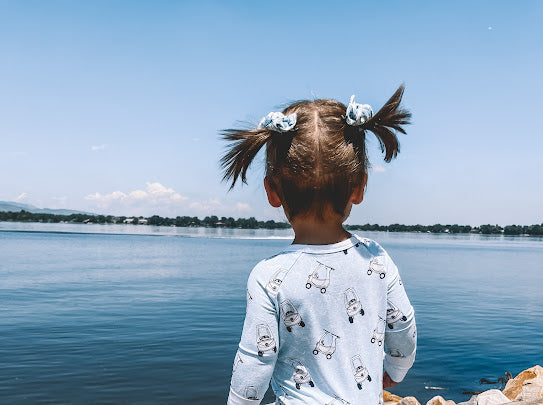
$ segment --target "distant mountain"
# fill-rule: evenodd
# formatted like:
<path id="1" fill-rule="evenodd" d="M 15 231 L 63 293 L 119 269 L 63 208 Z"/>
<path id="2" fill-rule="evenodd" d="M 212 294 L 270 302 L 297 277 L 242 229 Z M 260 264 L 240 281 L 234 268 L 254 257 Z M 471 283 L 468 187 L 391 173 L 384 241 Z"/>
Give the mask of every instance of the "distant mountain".
<path id="1" fill-rule="evenodd" d="M 33 213 L 41 213 L 61 215 L 79 214 L 94 215 L 98 215 L 91 213 L 82 211 L 66 209 L 59 209 L 39 208 L 35 206 L 21 203 L 4 201 L 0 201 L 0 211 L 7 211 L 18 212 L 24 210 Z"/>

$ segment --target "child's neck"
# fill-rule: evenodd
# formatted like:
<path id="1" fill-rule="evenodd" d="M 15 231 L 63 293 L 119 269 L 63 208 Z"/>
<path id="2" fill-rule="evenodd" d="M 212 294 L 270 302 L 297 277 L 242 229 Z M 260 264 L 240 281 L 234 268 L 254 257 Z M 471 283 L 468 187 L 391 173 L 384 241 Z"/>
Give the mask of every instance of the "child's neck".
<path id="1" fill-rule="evenodd" d="M 341 219 L 326 221 L 318 221 L 312 218 L 303 217 L 305 218 L 296 218 L 290 223 L 295 233 L 295 237 L 292 243 L 294 244 L 323 245 L 337 243 L 345 240 L 353 236 L 343 228 Z"/>

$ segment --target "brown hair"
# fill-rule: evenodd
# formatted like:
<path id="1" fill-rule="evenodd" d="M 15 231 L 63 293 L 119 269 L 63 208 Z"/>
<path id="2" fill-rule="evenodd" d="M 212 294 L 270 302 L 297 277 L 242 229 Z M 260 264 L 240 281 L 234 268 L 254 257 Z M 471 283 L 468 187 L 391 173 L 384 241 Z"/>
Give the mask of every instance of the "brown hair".
<path id="1" fill-rule="evenodd" d="M 223 180 L 231 182 L 230 188 L 233 188 L 238 178 L 245 184 L 247 170 L 260 149 L 266 144 L 266 174 L 274 190 L 278 193 L 287 215 L 290 219 L 299 214 L 314 214 L 322 220 L 327 205 L 331 205 L 335 212 L 343 216 L 349 199 L 354 189 L 362 183 L 369 166 L 365 142 L 366 131 L 372 131 L 379 141 L 386 162 L 390 162 L 399 152 L 399 143 L 395 131 L 406 134 L 401 125 L 409 124 L 410 113 L 399 106 L 404 90 L 403 84 L 376 114 L 361 126 L 347 125 L 345 121 L 346 106 L 339 101 L 328 99 L 295 102 L 282 110 L 285 115 L 297 113 L 296 127 L 288 132 L 281 133 L 265 129 L 227 129 L 222 132 L 223 139 L 234 142 L 227 146 L 227 151 L 221 160 L 221 165 L 224 170 Z"/>

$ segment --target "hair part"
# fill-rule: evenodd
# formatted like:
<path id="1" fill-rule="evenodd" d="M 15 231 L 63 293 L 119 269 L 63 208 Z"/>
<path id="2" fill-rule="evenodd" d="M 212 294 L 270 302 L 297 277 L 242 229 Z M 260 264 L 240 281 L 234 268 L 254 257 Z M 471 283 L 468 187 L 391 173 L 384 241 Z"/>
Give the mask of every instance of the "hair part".
<path id="1" fill-rule="evenodd" d="M 230 189 L 234 187 L 239 178 L 245 184 L 247 170 L 262 147 L 266 144 L 266 173 L 271 185 L 278 194 L 289 219 L 300 214 L 314 214 L 317 218 L 322 219 L 327 207 L 331 206 L 336 213 L 343 216 L 350 197 L 355 188 L 362 184 L 369 167 L 366 148 L 366 132 L 370 131 L 377 137 L 385 162 L 389 162 L 399 154 L 399 142 L 395 133 L 406 133 L 402 126 L 409 124 L 411 114 L 400 106 L 405 86 L 401 85 L 379 111 L 370 119 L 361 126 L 349 126 L 345 121 L 346 106 L 341 102 L 330 99 L 320 99 L 312 101 L 298 101 L 286 107 L 283 111 L 285 115 L 297 113 L 296 127 L 289 132 L 281 133 L 265 129 L 229 129 L 222 131 L 222 139 L 231 142 L 220 162 L 224 172 L 223 181 L 231 182 Z"/>

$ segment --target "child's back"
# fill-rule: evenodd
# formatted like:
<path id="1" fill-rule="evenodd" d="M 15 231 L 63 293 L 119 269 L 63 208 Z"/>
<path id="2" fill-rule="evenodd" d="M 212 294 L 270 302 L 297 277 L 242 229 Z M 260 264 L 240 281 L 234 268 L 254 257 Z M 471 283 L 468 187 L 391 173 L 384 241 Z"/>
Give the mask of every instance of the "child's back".
<path id="1" fill-rule="evenodd" d="M 290 107 L 297 113 L 286 117 L 279 113 L 270 114 L 257 131 L 227 131 L 227 139 L 239 141 L 222 162 L 227 169 L 226 178 L 244 177 L 246 169 L 260 147 L 267 142 L 267 175 L 265 184 L 270 204 L 283 207 L 296 235 L 293 244 L 282 252 L 259 263 L 252 271 L 247 284 L 247 311 L 241 340 L 235 357 L 228 404 L 259 404 L 271 380 L 279 404 L 382 404 L 383 362 L 386 379 L 392 380 L 391 385 L 402 380 L 414 361 L 416 345 L 416 329 L 413 309 L 406 295 L 397 269 L 387 253 L 376 242 L 348 234 L 341 225 L 348 216 L 352 205 L 362 202 L 367 166 L 364 138 L 366 128 L 376 133 L 386 149 L 387 161 L 397 153 L 398 143 L 390 128 L 402 131 L 400 125 L 406 123 L 409 113 L 398 109 L 401 98 L 402 87 L 373 119 L 369 106 L 354 105 L 353 100 L 347 111 L 343 105 L 333 100 L 298 103 Z"/>
<path id="2" fill-rule="evenodd" d="M 388 363 L 384 367 L 394 381 L 400 381 L 413 363 L 416 343 L 416 333 L 413 310 L 403 288 L 397 269 L 384 250 L 375 242 L 354 236 L 344 241 L 329 245 L 291 245 L 287 250 L 258 264 L 251 273 L 247 289 L 247 313 L 231 382 L 232 396 L 239 395 L 244 398 L 261 399 L 271 378 L 273 388 L 279 400 L 286 404 L 374 404 L 381 403 L 383 364 L 383 347 L 386 346 Z"/>

